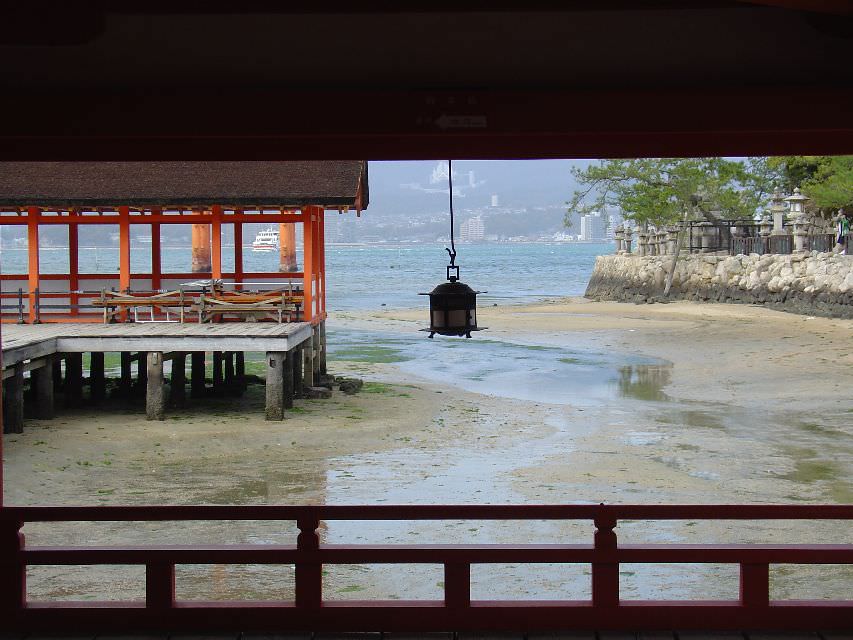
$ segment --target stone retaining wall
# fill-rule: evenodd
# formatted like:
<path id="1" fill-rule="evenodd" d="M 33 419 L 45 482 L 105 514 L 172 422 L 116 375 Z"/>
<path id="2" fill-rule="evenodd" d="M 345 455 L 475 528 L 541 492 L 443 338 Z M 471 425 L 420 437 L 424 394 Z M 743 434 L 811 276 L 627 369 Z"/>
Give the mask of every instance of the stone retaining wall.
<path id="1" fill-rule="evenodd" d="M 809 254 L 779 255 L 682 255 L 678 260 L 669 299 L 760 304 L 791 312 L 832 317 L 853 318 L 853 256 L 813 252 Z M 646 302 L 662 301 L 666 277 L 672 265 L 673 256 L 637 256 L 628 254 L 599 256 L 585 294 L 589 299 Z"/>

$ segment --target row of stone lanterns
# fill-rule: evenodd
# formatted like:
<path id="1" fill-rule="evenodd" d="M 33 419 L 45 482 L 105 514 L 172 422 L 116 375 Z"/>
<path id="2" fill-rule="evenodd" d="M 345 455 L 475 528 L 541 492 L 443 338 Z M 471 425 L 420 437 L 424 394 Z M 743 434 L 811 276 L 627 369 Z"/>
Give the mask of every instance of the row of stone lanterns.
<path id="1" fill-rule="evenodd" d="M 637 233 L 637 250 L 635 255 L 641 256 L 670 255 L 675 253 L 676 249 L 679 227 L 675 225 L 659 229 L 652 227 L 647 230 L 640 229 Z M 632 228 L 620 224 L 615 230 L 616 254 L 632 254 Z"/>
<path id="2" fill-rule="evenodd" d="M 831 223 L 820 218 L 813 219 L 806 213 L 806 203 L 811 199 L 801 193 L 799 188 L 795 188 L 793 194 L 784 198 L 778 189 L 774 192 L 769 209 L 765 212 L 758 224 L 760 237 L 767 239 L 771 236 L 793 236 L 793 253 L 805 253 L 806 239 L 810 233 L 832 233 Z M 647 230 L 641 229 L 637 231 L 637 244 L 635 256 L 672 255 L 676 252 L 677 236 L 680 226 L 674 225 L 659 229 L 651 227 Z M 710 252 L 718 249 L 718 231 L 713 223 L 705 221 L 693 224 L 694 243 L 703 252 Z M 615 231 L 616 254 L 632 254 L 632 228 L 620 224 Z M 733 227 L 732 231 L 736 236 L 739 228 Z M 786 217 L 792 231 L 785 226 Z"/>

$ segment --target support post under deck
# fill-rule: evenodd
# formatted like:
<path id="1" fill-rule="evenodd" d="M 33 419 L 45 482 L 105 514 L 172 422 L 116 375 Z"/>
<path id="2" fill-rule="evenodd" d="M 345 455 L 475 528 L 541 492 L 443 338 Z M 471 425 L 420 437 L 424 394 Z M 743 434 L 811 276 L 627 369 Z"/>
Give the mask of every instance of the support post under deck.
<path id="1" fill-rule="evenodd" d="M 205 385 L 205 368 L 206 352 L 193 352 L 191 355 L 191 398 L 199 398 L 204 396 L 206 392 Z"/>
<path id="2" fill-rule="evenodd" d="M 292 409 L 294 405 L 294 397 L 295 393 L 294 384 L 294 368 L 295 350 L 290 350 L 285 353 L 285 357 L 283 369 L 284 409 Z"/>
<path id="3" fill-rule="evenodd" d="M 319 352 L 318 356 L 319 362 L 319 373 L 323 376 L 327 376 L 327 345 L 325 321 L 319 324 L 319 335 L 320 339 L 319 344 Z"/>
<path id="4" fill-rule="evenodd" d="M 106 395 L 105 364 L 105 354 L 102 352 L 92 352 L 90 355 L 90 370 L 89 374 L 90 384 L 90 396 L 93 403 L 97 403 L 101 402 L 105 399 Z"/>
<path id="5" fill-rule="evenodd" d="M 35 399 L 35 405 L 34 414 L 36 418 L 44 420 L 53 419 L 55 414 L 54 385 L 53 373 L 55 357 L 50 354 L 44 357 L 44 366 L 34 370 L 31 373 L 31 383 L 33 387 Z"/>
<path id="6" fill-rule="evenodd" d="M 302 346 L 298 346 L 290 352 L 293 356 L 292 360 L 293 370 L 294 397 L 298 398 L 304 396 L 303 387 L 302 365 L 303 363 Z"/>
<path id="7" fill-rule="evenodd" d="M 224 385 L 227 395 L 236 396 L 240 395 L 240 390 L 235 375 L 235 355 L 234 351 L 224 352 Z"/>
<path id="8" fill-rule="evenodd" d="M 311 340 L 312 356 L 312 368 L 315 380 L 321 372 L 320 369 L 320 361 L 321 341 L 319 324 L 313 327 Z"/>
<path id="9" fill-rule="evenodd" d="M 238 390 L 238 395 L 242 396 L 246 389 L 247 385 L 245 375 L 245 352 L 241 351 L 235 352 L 235 368 L 236 386 Z"/>
<path id="10" fill-rule="evenodd" d="M 6 379 L 3 383 L 3 429 L 4 433 L 23 433 L 24 405 L 24 366 L 22 362 L 14 365 L 12 376 Z"/>
<path id="11" fill-rule="evenodd" d="M 185 406 L 186 394 L 185 386 L 186 382 L 186 375 L 185 371 L 186 363 L 186 353 L 182 352 L 175 352 L 171 362 L 170 397 L 169 395 L 170 404 L 177 407 L 181 407 Z"/>
<path id="12" fill-rule="evenodd" d="M 284 413 L 285 394 L 284 389 L 284 369 L 286 361 L 286 352 L 266 352 L 266 419 L 271 421 L 274 420 L 283 420 L 285 416 Z"/>
<path id="13" fill-rule="evenodd" d="M 69 407 L 79 406 L 82 402 L 83 390 L 83 376 L 82 353 L 65 353 L 65 405 Z"/>
<path id="14" fill-rule="evenodd" d="M 314 360 L 313 337 L 304 342 L 302 350 L 303 362 L 303 386 L 308 388 L 315 386 L 314 366 Z"/>
<path id="15" fill-rule="evenodd" d="M 131 356 L 130 352 L 122 351 L 120 355 L 120 395 L 125 398 L 130 396 L 132 385 Z"/>
<path id="16" fill-rule="evenodd" d="M 143 395 L 147 394 L 147 365 L 146 365 L 148 353 L 140 351 L 138 352 L 137 365 L 137 380 L 136 393 L 139 395 Z"/>
<path id="17" fill-rule="evenodd" d="M 147 371 L 146 394 L 146 418 L 149 420 L 163 420 L 165 417 L 165 401 L 163 367 L 163 352 L 147 352 L 146 362 L 140 361 L 140 372 L 144 367 Z"/>
<path id="18" fill-rule="evenodd" d="M 224 391 L 224 384 L 223 365 L 224 355 L 222 351 L 213 351 L 212 385 L 215 397 L 221 397 Z"/>

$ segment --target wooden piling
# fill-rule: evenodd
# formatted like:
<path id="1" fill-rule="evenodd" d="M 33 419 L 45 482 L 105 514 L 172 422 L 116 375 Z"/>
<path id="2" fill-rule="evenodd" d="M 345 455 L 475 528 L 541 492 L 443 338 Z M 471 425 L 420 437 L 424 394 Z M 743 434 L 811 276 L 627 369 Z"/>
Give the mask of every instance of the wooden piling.
<path id="1" fill-rule="evenodd" d="M 236 384 L 239 391 L 239 395 L 241 395 L 245 392 L 247 385 L 245 374 L 245 352 L 241 351 L 235 352 L 235 370 Z"/>
<path id="2" fill-rule="evenodd" d="M 186 375 L 185 371 L 186 365 L 186 353 L 182 352 L 175 352 L 171 362 L 171 372 L 169 401 L 172 406 L 181 407 L 185 406 L 186 396 Z"/>
<path id="3" fill-rule="evenodd" d="M 327 346 L 325 322 L 321 322 L 319 325 L 319 335 L 320 339 L 319 344 L 319 373 L 323 376 L 327 376 Z"/>
<path id="4" fill-rule="evenodd" d="M 206 395 L 205 380 L 206 352 L 193 352 L 191 355 L 191 398 L 199 398 Z"/>
<path id="5" fill-rule="evenodd" d="M 83 391 L 83 376 L 82 353 L 67 353 L 65 356 L 65 382 L 64 386 L 65 396 L 65 406 L 70 407 L 78 406 L 82 403 Z"/>
<path id="6" fill-rule="evenodd" d="M 93 403 L 97 403 L 101 402 L 105 399 L 106 395 L 105 362 L 105 354 L 102 352 L 91 352 L 90 357 L 90 368 L 89 372 L 90 390 L 90 397 Z"/>
<path id="7" fill-rule="evenodd" d="M 63 386 L 62 365 L 62 354 L 59 353 L 51 355 L 52 361 L 51 369 L 52 371 L 52 377 L 54 392 L 61 391 Z"/>
<path id="8" fill-rule="evenodd" d="M 43 420 L 53 419 L 55 414 L 54 381 L 54 365 L 57 360 L 51 353 L 43 358 L 45 363 L 43 367 L 35 369 L 31 372 L 31 384 L 33 388 L 35 398 L 34 417 Z"/>
<path id="9" fill-rule="evenodd" d="M 147 394 L 147 365 L 146 365 L 148 353 L 140 351 L 137 355 L 137 383 L 135 389 L 137 395 L 143 395 Z"/>
<path id="10" fill-rule="evenodd" d="M 291 350 L 293 365 L 294 395 L 295 398 L 303 397 L 303 384 L 302 369 L 303 359 L 301 346 L 298 346 Z"/>
<path id="11" fill-rule="evenodd" d="M 285 359 L 283 369 L 284 409 L 292 409 L 294 405 L 294 397 L 295 393 L 294 384 L 294 349 L 285 353 Z"/>
<path id="12" fill-rule="evenodd" d="M 272 421 L 285 419 L 284 413 L 285 393 L 284 384 L 285 380 L 284 371 L 286 360 L 286 352 L 266 352 L 266 419 Z"/>
<path id="13" fill-rule="evenodd" d="M 312 356 L 312 368 L 315 380 L 317 379 L 320 373 L 320 345 L 321 341 L 320 336 L 320 330 L 319 325 L 314 325 L 312 332 L 311 342 Z"/>
<path id="14" fill-rule="evenodd" d="M 220 398 L 224 391 L 224 386 L 223 365 L 224 355 L 222 351 L 213 351 L 212 383 L 214 395 Z"/>
<path id="15" fill-rule="evenodd" d="M 313 338 L 310 338 L 303 343 L 302 353 L 303 359 L 303 387 L 314 387 L 314 373 Z"/>
<path id="16" fill-rule="evenodd" d="M 240 396 L 240 391 L 236 378 L 235 373 L 235 353 L 231 351 L 224 353 L 224 386 L 227 394 L 233 396 Z"/>
<path id="17" fill-rule="evenodd" d="M 146 416 L 147 420 L 163 420 L 165 417 L 165 401 L 163 367 L 163 356 L 162 352 L 148 352 L 146 355 L 146 361 L 144 364 L 140 359 L 140 373 L 144 368 L 147 372 L 146 379 Z"/>
<path id="18" fill-rule="evenodd" d="M 132 385 L 131 356 L 130 352 L 122 351 L 120 355 L 120 381 L 119 392 L 122 397 L 129 397 L 131 391 Z"/>
<path id="19" fill-rule="evenodd" d="M 23 433 L 24 405 L 24 366 L 22 362 L 14 365 L 13 370 L 13 375 L 3 382 L 3 429 L 4 433 Z"/>

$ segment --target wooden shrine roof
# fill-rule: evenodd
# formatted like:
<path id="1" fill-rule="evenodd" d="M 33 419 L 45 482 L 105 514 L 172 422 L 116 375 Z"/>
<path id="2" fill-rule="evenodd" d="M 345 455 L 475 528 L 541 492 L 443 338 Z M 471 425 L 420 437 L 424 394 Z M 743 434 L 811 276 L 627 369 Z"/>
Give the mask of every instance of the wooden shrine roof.
<path id="1" fill-rule="evenodd" d="M 0 206 L 167 206 L 202 206 L 214 204 L 240 206 L 292 206 L 321 205 L 330 207 L 353 206 L 368 207 L 367 161 L 297 161 L 173 162 L 0 162 Z"/>

